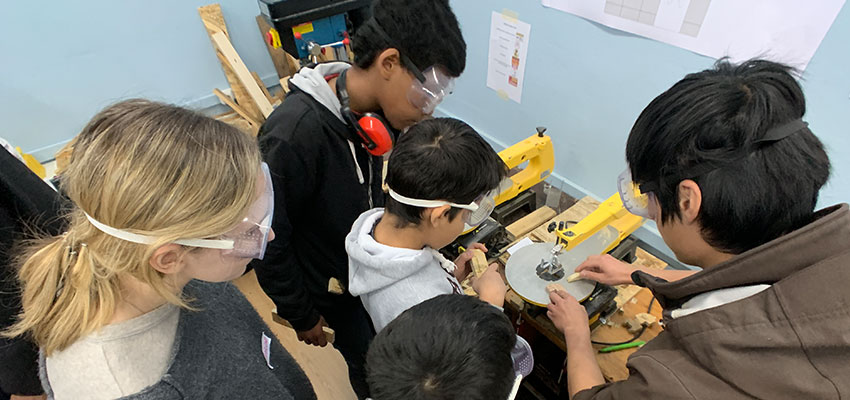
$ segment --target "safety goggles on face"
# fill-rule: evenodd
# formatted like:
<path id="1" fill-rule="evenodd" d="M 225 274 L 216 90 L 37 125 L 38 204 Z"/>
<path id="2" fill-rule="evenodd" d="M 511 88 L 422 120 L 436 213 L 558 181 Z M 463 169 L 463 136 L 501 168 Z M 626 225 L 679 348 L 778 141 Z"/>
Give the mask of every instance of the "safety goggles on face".
<path id="1" fill-rule="evenodd" d="M 403 53 L 401 48 L 386 33 L 379 23 L 373 19 L 370 23 L 371 28 L 386 41 L 387 45 L 399 51 L 400 59 L 405 68 L 412 73 L 415 79 L 412 82 L 407 96 L 410 103 L 424 114 L 431 114 L 444 97 L 452 92 L 454 85 L 454 79 L 446 74 L 440 67 L 432 66 L 428 68 L 423 72 Z"/>
<path id="2" fill-rule="evenodd" d="M 223 250 L 221 254 L 241 258 L 249 258 L 262 259 L 265 253 L 271 228 L 273 214 L 274 196 L 270 173 L 266 163 L 262 163 L 261 167 L 265 180 L 265 191 L 249 208 L 248 215 L 233 228 L 218 239 L 182 239 L 172 242 L 185 246 L 218 249 Z M 127 241 L 140 244 L 153 244 L 158 241 L 157 237 L 134 233 L 111 227 L 96 220 L 86 213 L 86 217 L 96 228 L 109 235 Z"/>
<path id="3" fill-rule="evenodd" d="M 495 199 L 493 194 L 489 192 L 482 195 L 472 202 L 468 204 L 458 204 L 440 200 L 425 200 L 410 198 L 399 194 L 390 188 L 389 195 L 395 200 L 403 204 L 419 207 L 428 208 L 433 208 L 448 205 L 453 207 L 471 211 L 464 217 L 464 223 L 472 227 L 477 226 L 484 222 L 491 213 L 495 207 Z"/>
<path id="4" fill-rule="evenodd" d="M 657 201 L 655 195 L 651 192 L 643 193 L 638 185 L 633 182 L 630 171 L 627 167 L 618 177 L 618 188 L 621 199 L 625 208 L 631 213 L 638 216 L 654 220 L 657 207 Z"/>
<path id="5" fill-rule="evenodd" d="M 417 74 L 418 70 L 412 62 L 408 69 L 413 68 L 416 79 L 413 79 L 407 97 L 411 105 L 421 110 L 423 114 L 431 114 L 434 110 L 447 95 L 452 93 L 455 79 L 444 73 L 443 69 L 439 67 L 431 66 L 422 73 Z"/>

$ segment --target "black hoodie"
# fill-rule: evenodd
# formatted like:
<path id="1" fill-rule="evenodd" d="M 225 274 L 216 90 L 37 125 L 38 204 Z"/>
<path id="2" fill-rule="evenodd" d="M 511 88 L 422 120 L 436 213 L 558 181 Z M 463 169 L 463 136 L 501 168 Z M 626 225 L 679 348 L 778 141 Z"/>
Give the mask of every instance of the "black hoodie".
<path id="1" fill-rule="evenodd" d="M 31 234 L 43 234 L 57 235 L 63 231 L 65 222 L 61 217 L 64 209 L 68 206 L 64 198 L 54 191 L 22 163 L 5 149 L 0 146 L 0 330 L 7 328 L 15 321 L 15 317 L 20 311 L 20 289 L 17 283 L 16 272 L 13 262 L 15 248 L 23 240 L 29 238 Z M 3 392 L 22 395 L 40 395 L 42 391 L 37 372 L 37 349 L 32 342 L 19 338 L 9 339 L 0 337 L 0 399 Z"/>
<path id="2" fill-rule="evenodd" d="M 251 262 L 262 287 L 276 305 L 278 313 L 298 330 L 309 330 L 319 321 L 320 309 L 328 310 L 343 306 L 359 306 L 359 300 L 348 293 L 348 260 L 343 242 L 356 218 L 365 210 L 384 205 L 384 195 L 381 189 L 382 158 L 370 155 L 359 143 L 351 141 L 352 132 L 339 115 L 340 103 L 324 78 L 348 68 L 347 63 L 325 63 L 312 68 L 304 68 L 289 81 L 290 91 L 282 105 L 273 112 L 261 128 L 260 145 L 271 172 L 275 195 L 274 216 L 272 226 L 276 237 L 269 245 L 264 259 Z M 336 278 L 346 289 L 342 295 L 328 293 L 330 278 Z"/>

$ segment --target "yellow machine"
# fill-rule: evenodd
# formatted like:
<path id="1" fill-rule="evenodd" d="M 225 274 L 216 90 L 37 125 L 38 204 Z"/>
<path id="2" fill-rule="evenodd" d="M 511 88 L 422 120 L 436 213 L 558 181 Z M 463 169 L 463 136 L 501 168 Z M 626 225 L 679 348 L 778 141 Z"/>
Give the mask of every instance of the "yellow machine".
<path id="1" fill-rule="evenodd" d="M 520 193 L 550 176 L 554 167 L 554 152 L 551 137 L 544 135 L 546 128 L 538 126 L 537 133 L 516 144 L 502 151 L 498 154 L 511 170 L 527 162 L 527 167 L 506 179 L 495 199 L 496 206 L 515 197 Z M 574 226 L 556 230 L 558 242 L 564 246 L 564 251 L 568 251 L 609 224 L 618 231 L 618 239 L 604 251 L 608 252 L 642 225 L 644 219 L 628 212 L 624 207 L 619 195 L 615 193 L 601 204 L 595 211 Z"/>
<path id="2" fill-rule="evenodd" d="M 18 153 L 23 159 L 25 163 L 28 168 L 42 179 L 46 178 L 46 171 L 44 167 L 31 155 L 23 152 L 19 146 L 15 148 Z"/>
<path id="3" fill-rule="evenodd" d="M 595 324 L 600 316 L 616 308 L 616 289 L 582 280 L 568 283 L 567 278 L 586 257 L 593 254 L 604 254 L 612 250 L 643 224 L 644 219 L 628 212 L 625 208 L 619 194 L 615 193 L 603 202 L 589 215 L 572 226 L 549 226 L 556 235 L 558 243 L 538 243 L 524 247 L 510 257 L 506 266 L 506 276 L 515 293 L 531 304 L 544 307 L 548 301 L 548 294 L 544 289 L 552 283 L 557 283 L 581 301 L 587 311 L 591 325 Z M 524 169 L 510 177 L 500 189 L 500 193 L 496 198 L 496 204 L 500 204 L 515 197 L 523 191 L 543 180 L 551 174 L 554 166 L 554 154 L 551 138 L 543 134 L 546 128 L 538 128 L 538 133 L 498 153 L 510 169 L 528 162 Z"/>
<path id="4" fill-rule="evenodd" d="M 528 161 L 526 168 L 508 178 L 504 181 L 499 194 L 495 199 L 496 206 L 515 197 L 521 192 L 542 181 L 550 175 L 554 167 L 554 152 L 551 137 L 544 135 L 546 128 L 537 126 L 537 133 L 522 141 L 498 153 L 509 169 L 515 168 Z"/>
<path id="5" fill-rule="evenodd" d="M 559 243 L 564 247 L 564 251 L 568 251 L 603 228 L 609 225 L 618 231 L 618 238 L 603 251 L 608 252 L 614 248 L 623 240 L 640 227 L 644 221 L 642 217 L 629 213 L 625 208 L 618 192 L 617 192 L 599 205 L 596 210 L 573 226 L 555 230 Z"/>

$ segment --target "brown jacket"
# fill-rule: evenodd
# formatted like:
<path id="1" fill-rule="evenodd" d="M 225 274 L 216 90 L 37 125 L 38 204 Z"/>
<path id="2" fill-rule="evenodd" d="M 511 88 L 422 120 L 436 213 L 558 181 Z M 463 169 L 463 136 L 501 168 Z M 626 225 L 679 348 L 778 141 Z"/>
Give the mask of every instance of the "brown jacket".
<path id="1" fill-rule="evenodd" d="M 665 330 L 629 358 L 630 377 L 624 381 L 605 384 L 577 393 L 576 399 L 850 399 L 850 210 L 847 203 L 819 211 L 816 220 L 804 227 L 740 255 L 720 265 L 675 282 L 668 282 L 640 273 L 633 276 L 634 281 L 651 289 L 667 313 L 695 295 L 719 289 L 767 283 L 770 288 L 752 296 L 675 319 L 665 318 Z"/>

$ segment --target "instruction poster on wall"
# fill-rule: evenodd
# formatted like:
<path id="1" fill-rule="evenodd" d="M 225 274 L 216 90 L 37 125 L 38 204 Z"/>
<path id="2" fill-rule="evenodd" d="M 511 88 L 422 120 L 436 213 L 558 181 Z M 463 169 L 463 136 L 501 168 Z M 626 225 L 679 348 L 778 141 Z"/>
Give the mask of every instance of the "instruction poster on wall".
<path id="1" fill-rule="evenodd" d="M 528 43 L 531 25 L 505 13 L 500 13 L 493 11 L 491 20 L 487 81 L 487 86 L 497 91 L 501 97 L 521 103 L 522 92 L 527 55 Z"/>
<path id="2" fill-rule="evenodd" d="M 550 0 L 541 0 L 543 5 L 563 11 L 621 30 L 650 38 L 715 58 L 729 57 L 734 63 L 755 57 L 760 57 L 786 63 L 801 69 L 805 69 L 844 4 L 846 0 L 824 0 L 810 1 L 788 0 Z"/>

